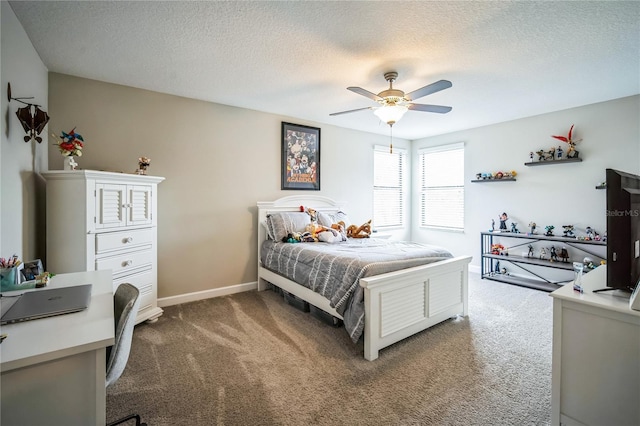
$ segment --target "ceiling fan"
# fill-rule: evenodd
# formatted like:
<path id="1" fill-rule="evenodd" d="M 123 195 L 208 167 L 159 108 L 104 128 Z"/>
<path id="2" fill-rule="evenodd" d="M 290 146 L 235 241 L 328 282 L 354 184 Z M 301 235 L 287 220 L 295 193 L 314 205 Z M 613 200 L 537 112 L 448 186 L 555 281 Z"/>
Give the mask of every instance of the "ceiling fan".
<path id="1" fill-rule="evenodd" d="M 375 115 L 391 126 L 397 122 L 407 110 L 411 110 L 444 114 L 451 111 L 453 107 L 436 105 L 418 104 L 411 102 L 414 100 L 443 90 L 452 87 L 452 83 L 447 80 L 441 80 L 405 94 L 403 91 L 393 88 L 393 83 L 398 76 L 397 72 L 392 71 L 384 74 L 384 78 L 389 82 L 389 88 L 377 94 L 371 92 L 359 87 L 348 87 L 347 89 L 377 102 L 380 106 L 374 107 L 374 106 L 333 113 L 330 116 L 340 115 L 365 110 L 373 110 Z"/>

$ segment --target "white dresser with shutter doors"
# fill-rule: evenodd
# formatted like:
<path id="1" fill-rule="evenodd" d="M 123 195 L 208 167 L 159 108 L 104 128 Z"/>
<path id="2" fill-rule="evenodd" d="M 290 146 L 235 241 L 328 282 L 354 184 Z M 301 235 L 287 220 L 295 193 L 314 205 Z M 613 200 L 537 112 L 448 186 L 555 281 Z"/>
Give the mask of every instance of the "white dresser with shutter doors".
<path id="1" fill-rule="evenodd" d="M 157 305 L 157 194 L 158 184 L 163 181 L 163 177 L 85 170 L 72 171 L 50 171 L 42 174 L 47 182 L 46 218 L 47 228 L 47 254 L 45 266 L 47 271 L 54 273 L 64 273 L 111 269 L 113 273 L 114 293 L 120 283 L 133 283 L 140 291 L 141 302 L 137 322 L 156 319 L 163 311 Z"/>

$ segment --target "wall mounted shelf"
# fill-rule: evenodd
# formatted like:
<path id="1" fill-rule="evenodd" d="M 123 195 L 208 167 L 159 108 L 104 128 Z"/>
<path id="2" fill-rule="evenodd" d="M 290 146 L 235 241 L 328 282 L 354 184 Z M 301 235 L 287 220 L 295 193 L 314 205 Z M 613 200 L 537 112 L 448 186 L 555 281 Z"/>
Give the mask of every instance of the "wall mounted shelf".
<path id="1" fill-rule="evenodd" d="M 578 162 L 582 162 L 582 158 L 568 158 L 566 159 L 555 160 L 539 161 L 534 161 L 526 163 L 523 164 L 526 166 L 550 165 L 553 164 L 569 163 Z"/>
<path id="2" fill-rule="evenodd" d="M 599 185 L 594 188 L 598 190 L 602 189 L 606 189 L 606 185 Z"/>
<path id="3" fill-rule="evenodd" d="M 471 180 L 472 183 L 478 183 L 495 182 L 512 181 L 516 181 L 516 179 L 514 178 L 504 178 L 500 179 L 487 179 Z"/>

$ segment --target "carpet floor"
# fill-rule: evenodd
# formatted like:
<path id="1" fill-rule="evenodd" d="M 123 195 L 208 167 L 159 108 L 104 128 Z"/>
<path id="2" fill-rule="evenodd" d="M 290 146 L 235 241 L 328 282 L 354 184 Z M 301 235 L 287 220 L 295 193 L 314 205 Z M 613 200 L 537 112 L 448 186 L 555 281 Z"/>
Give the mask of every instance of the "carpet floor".
<path id="1" fill-rule="evenodd" d="M 380 357 L 372 363 L 363 359 L 363 343 L 353 344 L 343 328 L 332 327 L 289 305 L 275 291 L 249 292 L 168 307 L 156 323 L 136 325 L 128 366 L 120 379 L 107 390 L 107 421 L 135 412 L 150 426 L 178 425 L 550 425 L 551 395 L 552 299 L 548 293 L 481 279 L 470 273 L 469 317 L 451 319 L 380 351 Z"/>

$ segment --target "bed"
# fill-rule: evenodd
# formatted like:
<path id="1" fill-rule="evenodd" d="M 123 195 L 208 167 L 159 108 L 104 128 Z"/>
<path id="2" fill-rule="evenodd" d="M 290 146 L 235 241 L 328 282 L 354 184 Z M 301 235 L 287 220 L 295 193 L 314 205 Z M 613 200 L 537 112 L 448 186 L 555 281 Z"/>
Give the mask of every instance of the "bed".
<path id="1" fill-rule="evenodd" d="M 322 243 L 283 243 L 267 225 L 267 216 L 277 217 L 300 211 L 300 206 L 310 207 L 318 211 L 318 215 L 328 215 L 332 217 L 342 211 L 344 204 L 326 197 L 310 195 L 295 195 L 268 202 L 258 202 L 258 290 L 266 290 L 271 284 L 303 300 L 329 314 L 345 321 L 345 327 L 355 342 L 362 335 L 364 339 L 364 358 L 370 361 L 378 358 L 379 350 L 452 317 L 468 315 L 468 266 L 471 256 L 452 257 L 450 253 L 437 247 L 431 247 L 435 251 L 424 260 L 429 263 L 415 266 L 420 260 L 405 259 L 404 253 L 414 249 L 408 246 L 416 243 L 392 242 L 377 238 L 363 239 L 350 239 L 346 242 L 334 244 Z M 338 252 L 373 251 L 378 256 L 387 256 L 381 252 L 388 249 L 391 258 L 374 256 L 372 264 L 352 271 L 345 266 L 341 275 L 346 287 L 336 296 L 317 282 L 327 282 L 323 279 L 313 281 L 301 270 L 295 268 L 305 255 L 317 258 L 330 258 L 330 264 L 338 264 L 338 255 L 331 251 L 331 246 L 339 247 Z M 279 262 L 288 266 L 279 271 L 276 266 Z M 283 258 L 274 257 L 274 249 Z M 360 259 L 349 261 L 356 264 Z"/>

